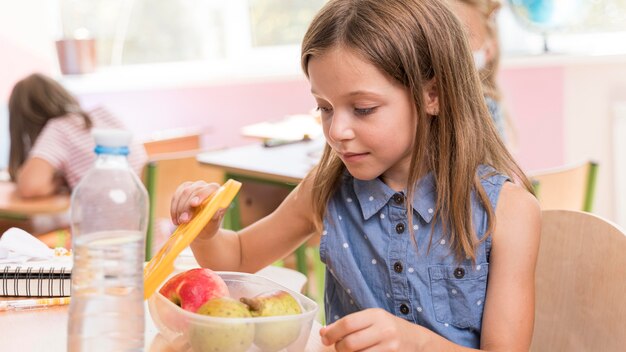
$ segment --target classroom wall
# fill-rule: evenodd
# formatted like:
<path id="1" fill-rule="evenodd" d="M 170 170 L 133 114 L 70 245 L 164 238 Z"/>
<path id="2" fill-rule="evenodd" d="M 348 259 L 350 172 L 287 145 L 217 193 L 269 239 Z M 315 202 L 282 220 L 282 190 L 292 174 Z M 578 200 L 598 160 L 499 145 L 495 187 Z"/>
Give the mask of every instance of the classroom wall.
<path id="1" fill-rule="evenodd" d="M 212 131 L 210 140 L 213 146 L 228 146 L 251 142 L 239 135 L 240 128 L 247 124 L 268 120 L 276 120 L 286 115 L 307 112 L 316 106 L 309 92 L 309 85 L 303 76 L 233 84 L 209 83 L 203 86 L 141 90 L 93 92 L 78 95 L 86 106 L 103 104 L 125 119 L 129 127 L 142 135 L 154 131 L 182 127 L 207 127 Z M 564 161 L 563 100 L 564 68 L 560 67 L 516 67 L 503 70 L 501 80 L 506 107 L 513 122 L 515 135 L 511 136 L 514 153 L 523 167 L 528 170 L 545 168 L 560 164 Z"/>
<path id="2" fill-rule="evenodd" d="M 511 67 L 503 68 L 499 78 L 504 106 L 512 123 L 509 143 L 513 152 L 521 166 L 526 170 L 534 170 L 559 165 L 564 162 L 564 151 L 563 146 L 564 132 L 562 127 L 564 119 L 563 110 L 564 106 L 563 95 L 564 71 L 562 67 L 555 66 L 543 67 L 518 67 L 514 65 Z"/>
<path id="3" fill-rule="evenodd" d="M 209 130 L 206 147 L 213 148 L 239 145 L 253 141 L 241 136 L 239 131 L 243 125 L 269 120 L 277 120 L 287 115 L 306 112 L 314 108 L 314 101 L 308 92 L 309 88 L 305 79 L 294 78 L 285 80 L 228 84 L 222 84 L 181 88 L 169 88 L 149 90 L 79 94 L 81 101 L 86 107 L 100 104 L 108 107 L 125 121 L 128 127 L 141 139 L 154 132 L 176 128 L 194 128 Z"/>

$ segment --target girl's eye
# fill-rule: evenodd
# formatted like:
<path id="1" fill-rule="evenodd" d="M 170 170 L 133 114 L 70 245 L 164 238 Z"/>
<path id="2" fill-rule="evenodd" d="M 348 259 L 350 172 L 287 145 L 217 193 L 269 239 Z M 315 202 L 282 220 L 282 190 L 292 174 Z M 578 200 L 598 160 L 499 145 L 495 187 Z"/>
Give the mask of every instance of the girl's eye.
<path id="1" fill-rule="evenodd" d="M 356 115 L 363 116 L 368 115 L 374 112 L 376 108 L 374 107 L 370 108 L 355 108 L 354 110 Z"/>
<path id="2" fill-rule="evenodd" d="M 330 108 L 318 106 L 317 109 L 317 111 L 320 111 L 322 113 L 328 113 L 332 112 L 332 108 Z"/>

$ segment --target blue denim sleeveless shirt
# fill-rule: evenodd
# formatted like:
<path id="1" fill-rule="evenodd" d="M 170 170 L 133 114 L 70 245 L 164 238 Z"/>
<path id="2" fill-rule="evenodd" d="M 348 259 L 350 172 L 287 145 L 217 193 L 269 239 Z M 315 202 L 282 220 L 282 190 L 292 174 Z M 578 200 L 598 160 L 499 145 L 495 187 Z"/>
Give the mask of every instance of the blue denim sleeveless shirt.
<path id="1" fill-rule="evenodd" d="M 469 347 L 478 348 L 480 344 L 481 322 L 486 293 L 491 237 L 478 246 L 475 265 L 467 257 L 461 264 L 457 263 L 448 239 L 443 236 L 440 222 L 436 222 L 429 249 L 429 244 L 436 199 L 434 179 L 431 173 L 418 181 L 413 202 L 413 226 L 409 230 L 403 192 L 396 192 L 378 179 L 367 181 L 357 180 L 345 172 L 335 193 L 329 201 L 320 244 L 320 258 L 326 264 L 325 309 L 327 323 L 331 323 L 349 314 L 368 308 L 378 307 L 409 321 L 427 328 L 455 343 Z M 481 166 L 478 171 L 481 181 L 494 209 L 503 184 L 508 178 L 487 166 Z M 471 200 L 473 220 L 477 236 L 482 237 L 487 228 L 487 214 L 474 193 Z"/>

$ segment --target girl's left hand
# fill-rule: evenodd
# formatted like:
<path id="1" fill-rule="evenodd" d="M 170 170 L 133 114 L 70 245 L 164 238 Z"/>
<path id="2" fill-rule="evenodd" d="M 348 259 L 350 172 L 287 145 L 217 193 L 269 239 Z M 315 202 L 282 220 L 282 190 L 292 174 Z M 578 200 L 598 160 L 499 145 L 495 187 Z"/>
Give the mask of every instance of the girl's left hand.
<path id="1" fill-rule="evenodd" d="M 419 340 L 419 326 L 396 316 L 380 308 L 371 308 L 348 315 L 321 329 L 320 334 L 323 343 L 328 346 L 335 344 L 335 349 L 340 352 L 347 351 L 397 351 L 418 350 Z"/>

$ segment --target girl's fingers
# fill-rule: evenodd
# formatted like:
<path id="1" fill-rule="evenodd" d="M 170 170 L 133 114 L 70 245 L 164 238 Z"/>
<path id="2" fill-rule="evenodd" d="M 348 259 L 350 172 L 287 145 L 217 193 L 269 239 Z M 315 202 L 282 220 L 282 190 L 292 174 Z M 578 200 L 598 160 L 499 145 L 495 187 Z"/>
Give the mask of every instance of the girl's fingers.
<path id="1" fill-rule="evenodd" d="M 180 196 L 184 189 L 188 187 L 193 183 L 189 182 L 185 182 L 180 185 L 177 188 L 172 196 L 170 203 L 170 215 L 172 222 L 176 225 L 178 225 L 178 218 L 179 217 L 178 210 L 178 204 Z"/>
<path id="2" fill-rule="evenodd" d="M 188 222 L 192 217 L 196 207 L 202 204 L 205 199 L 216 191 L 219 187 L 219 185 L 213 183 L 209 184 L 203 181 L 197 181 L 195 182 L 187 182 L 178 187 L 173 196 L 170 207 L 170 213 L 173 223 L 177 225 Z"/>

